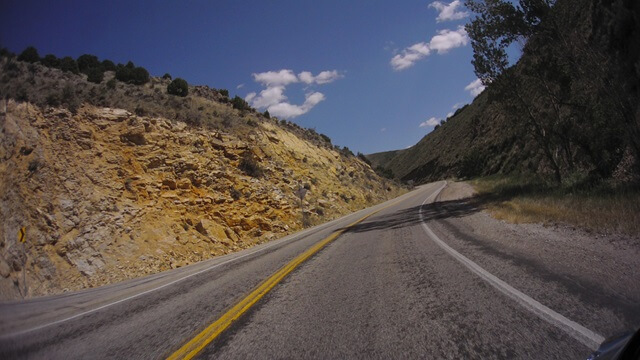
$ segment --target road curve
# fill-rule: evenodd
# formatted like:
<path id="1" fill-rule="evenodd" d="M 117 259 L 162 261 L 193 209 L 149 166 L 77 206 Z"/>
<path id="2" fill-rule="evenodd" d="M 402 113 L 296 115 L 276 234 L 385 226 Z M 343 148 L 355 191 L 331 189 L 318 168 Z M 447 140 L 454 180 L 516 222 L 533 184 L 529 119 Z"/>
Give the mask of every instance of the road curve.
<path id="1" fill-rule="evenodd" d="M 198 358 L 533 358 L 584 358 L 594 346 L 575 334 L 532 310 L 469 269 L 432 239 L 425 229 L 441 220 L 438 208 L 429 204 L 445 182 L 426 184 L 399 198 L 270 243 L 182 268 L 95 289 L 19 302 L 0 304 L 0 358 L 166 358 L 240 302 L 266 279 L 306 251 L 338 231 L 340 235 L 294 269 L 200 352 Z M 599 340 L 597 321 L 584 324 L 583 320 L 607 315 L 606 310 L 593 315 L 594 304 L 580 305 L 590 300 L 580 296 L 568 300 L 566 293 L 540 285 L 535 288 L 536 300 L 544 305 L 567 301 L 575 305 L 568 314 L 549 306 L 549 310 L 591 332 Z M 369 214 L 374 214 L 358 224 L 347 226 Z M 539 275 L 529 268 L 527 275 L 534 279 Z M 505 265 L 520 271 L 516 262 Z M 434 235 L 444 236 L 436 229 Z"/>

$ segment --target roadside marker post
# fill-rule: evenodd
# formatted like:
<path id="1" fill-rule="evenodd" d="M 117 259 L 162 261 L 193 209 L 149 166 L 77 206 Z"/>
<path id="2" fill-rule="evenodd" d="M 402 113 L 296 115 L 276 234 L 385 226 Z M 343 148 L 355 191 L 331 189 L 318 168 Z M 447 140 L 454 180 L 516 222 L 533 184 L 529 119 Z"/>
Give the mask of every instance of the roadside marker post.
<path id="1" fill-rule="evenodd" d="M 23 260 L 22 273 L 24 289 L 24 293 L 23 298 L 26 297 L 27 293 L 26 272 L 26 266 L 27 262 L 26 253 L 26 228 L 27 227 L 23 226 L 18 230 L 18 242 L 22 243 Z"/>

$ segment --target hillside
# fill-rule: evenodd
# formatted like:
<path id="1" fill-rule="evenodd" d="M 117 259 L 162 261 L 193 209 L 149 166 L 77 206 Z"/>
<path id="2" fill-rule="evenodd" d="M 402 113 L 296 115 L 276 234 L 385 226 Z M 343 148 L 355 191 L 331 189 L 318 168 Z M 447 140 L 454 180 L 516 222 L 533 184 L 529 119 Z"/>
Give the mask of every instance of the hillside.
<path id="1" fill-rule="evenodd" d="M 180 98 L 166 94 L 167 79 L 154 78 L 142 85 L 109 82 L 114 75 L 108 72 L 100 84 L 89 83 L 84 76 L 4 57 L 0 69 L 2 101 L 0 127 L 0 218 L 0 293 L 4 299 L 18 297 L 26 286 L 27 297 L 97 286 L 181 266 L 262 243 L 399 195 L 403 190 L 387 180 L 382 179 L 364 162 L 331 145 L 322 136 L 291 123 L 268 118 L 250 109 L 235 110 L 228 98 L 216 90 L 205 87 L 190 87 L 190 95 Z M 306 217 L 303 225 L 298 199 L 294 193 L 301 185 L 309 189 L 304 201 Z M 24 249 L 16 235 L 21 227 L 27 228 Z"/>
<path id="2" fill-rule="evenodd" d="M 439 126 L 413 146 L 407 149 L 367 155 L 374 167 L 380 166 L 391 170 L 395 176 L 404 181 L 413 180 L 417 182 L 425 182 L 450 177 L 462 177 L 481 173 L 488 174 L 503 172 L 524 171 L 536 166 L 538 160 L 524 144 L 518 141 L 517 133 L 500 112 L 499 108 L 488 101 L 488 93 L 484 92 L 471 103 L 458 111 L 443 124 Z"/>
<path id="3" fill-rule="evenodd" d="M 637 3 L 564 0 L 559 0 L 546 12 L 535 13 L 531 16 L 546 15 L 533 24 L 521 58 L 514 66 L 502 69 L 498 75 L 489 71 L 488 60 L 480 61 L 483 54 L 477 52 L 474 61 L 479 61 L 476 71 L 480 76 L 486 71 L 496 78 L 481 95 L 410 148 L 367 155 L 374 167 L 388 168 L 400 180 L 422 182 L 450 177 L 464 178 L 497 174 L 535 175 L 556 183 L 590 187 L 604 181 L 633 183 L 640 180 L 639 145 L 639 70 L 637 57 L 640 34 Z M 480 43 L 488 39 L 505 39 L 495 34 L 482 38 L 483 31 L 497 31 L 489 25 L 483 30 L 481 21 L 498 17 L 487 16 L 468 29 L 479 51 L 493 48 Z M 517 38 L 523 35 L 516 33 L 506 35 Z"/>

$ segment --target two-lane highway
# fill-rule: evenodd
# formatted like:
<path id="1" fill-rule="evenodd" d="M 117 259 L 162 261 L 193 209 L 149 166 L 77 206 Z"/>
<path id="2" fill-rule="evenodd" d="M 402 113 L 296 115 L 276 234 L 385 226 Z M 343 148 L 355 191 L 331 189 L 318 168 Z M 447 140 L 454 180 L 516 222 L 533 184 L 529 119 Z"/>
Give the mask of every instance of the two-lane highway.
<path id="1" fill-rule="evenodd" d="M 440 221 L 437 208 L 430 206 L 446 182 L 438 182 L 423 186 L 399 198 L 282 239 L 247 250 L 160 274 L 81 292 L 0 305 L 0 358 L 145 358 L 182 357 L 195 354 L 202 358 L 584 358 L 601 338 L 597 331 L 580 323 L 582 319 L 607 315 L 606 310 L 593 315 L 594 304 L 586 304 L 581 315 L 582 298 L 556 299 L 569 296 L 554 289 L 539 289 L 540 300 L 521 294 L 543 307 L 530 305 L 512 292 L 515 288 L 503 281 L 503 289 L 489 281 L 494 274 L 475 271 L 434 239 L 446 238 L 439 230 L 433 231 L 430 226 Z M 547 299 L 576 303 L 570 315 L 544 304 Z"/>

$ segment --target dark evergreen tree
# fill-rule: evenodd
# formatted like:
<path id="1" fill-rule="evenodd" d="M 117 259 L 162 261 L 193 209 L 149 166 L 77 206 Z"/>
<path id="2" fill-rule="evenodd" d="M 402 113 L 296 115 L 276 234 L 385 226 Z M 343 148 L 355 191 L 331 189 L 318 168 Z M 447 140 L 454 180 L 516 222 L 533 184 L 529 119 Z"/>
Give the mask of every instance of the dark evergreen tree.
<path id="1" fill-rule="evenodd" d="M 169 94 L 184 97 L 188 95 L 188 84 L 186 80 L 179 78 L 175 78 L 167 87 L 167 91 Z"/>
<path id="2" fill-rule="evenodd" d="M 23 61 L 31 63 L 34 63 L 40 61 L 40 57 L 36 48 L 32 46 L 28 46 L 18 57 L 18 61 Z"/>

